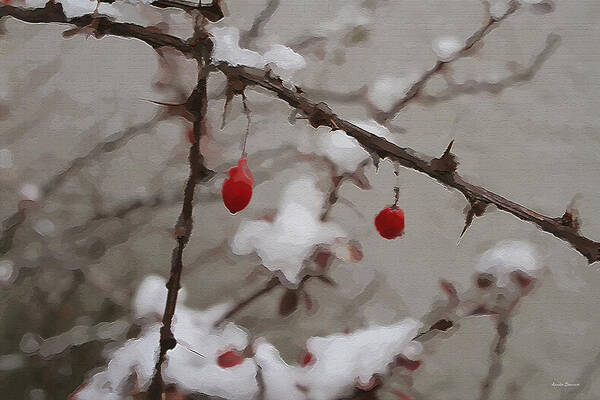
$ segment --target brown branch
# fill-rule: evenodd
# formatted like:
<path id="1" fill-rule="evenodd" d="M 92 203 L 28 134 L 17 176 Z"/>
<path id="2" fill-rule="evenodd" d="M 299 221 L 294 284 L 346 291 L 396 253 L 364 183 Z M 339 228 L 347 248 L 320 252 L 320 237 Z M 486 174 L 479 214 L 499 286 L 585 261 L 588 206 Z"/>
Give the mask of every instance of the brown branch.
<path id="1" fill-rule="evenodd" d="M 421 76 L 419 80 L 412 84 L 407 91 L 405 96 L 398 100 L 388 112 L 374 112 L 374 118 L 377 122 L 382 123 L 394 118 L 409 102 L 419 94 L 433 76 L 442 71 L 445 65 L 450 63 L 469 54 L 469 51 L 476 45 L 490 32 L 494 29 L 505 19 L 518 10 L 519 6 L 518 1 L 512 0 L 509 10 L 501 18 L 495 19 L 490 15 L 485 22 L 479 29 L 466 39 L 464 47 L 456 57 L 449 61 L 444 61 L 438 60 L 432 68 L 428 70 Z"/>
<path id="2" fill-rule="evenodd" d="M 65 15 L 61 4 L 49 2 L 42 8 L 25 9 L 2 4 L 0 7 L 0 19 L 5 16 L 9 16 L 25 22 L 34 23 L 67 23 L 81 28 L 89 25 L 94 21 L 94 37 L 99 38 L 105 35 L 110 35 L 138 39 L 143 41 L 154 48 L 159 48 L 165 46 L 171 47 L 187 55 L 191 55 L 196 52 L 193 44 L 171 35 L 159 33 L 151 27 L 145 27 L 130 23 L 124 23 L 116 22 L 105 16 L 99 16 L 95 17 L 91 14 L 89 14 L 69 19 Z"/>
<path id="3" fill-rule="evenodd" d="M 186 103 L 187 110 L 194 116 L 193 131 L 194 140 L 189 149 L 189 176 L 184 191 L 183 206 L 175 227 L 175 233 L 177 240 L 177 244 L 172 253 L 170 275 L 167 285 L 168 293 L 162 320 L 162 326 L 160 330 L 160 347 L 153 377 L 148 392 L 148 400 L 161 400 L 163 391 L 162 366 L 168 351 L 176 346 L 177 342 L 171 329 L 177 301 L 178 293 L 181 286 L 181 278 L 183 267 L 183 253 L 192 233 L 193 225 L 193 216 L 194 194 L 196 186 L 205 176 L 209 171 L 204 165 L 204 160 L 200 150 L 200 140 L 206 130 L 206 115 L 208 103 L 207 96 L 207 78 L 208 74 L 207 65 L 212 47 L 205 43 L 200 47 L 203 51 L 198 61 L 198 83 Z M 201 42 L 209 39 L 196 31 L 195 38 Z"/>
<path id="4" fill-rule="evenodd" d="M 508 212 L 521 219 L 535 224 L 543 230 L 569 243 L 578 251 L 587 258 L 589 264 L 600 260 L 600 244 L 580 234 L 577 229 L 562 223 L 561 219 L 543 215 L 486 189 L 470 183 L 465 180 L 455 171 L 449 171 L 436 169 L 436 163 L 432 163 L 433 158 L 419 154 L 411 148 L 398 146 L 337 116 L 325 103 L 315 103 L 303 95 L 301 90 L 291 90 L 285 87 L 283 83 L 279 78 L 273 77 L 259 69 L 247 67 L 234 67 L 220 63 L 219 69 L 229 77 L 235 79 L 239 79 L 251 85 L 256 85 L 274 93 L 292 107 L 301 111 L 306 115 L 313 126 L 328 126 L 332 128 L 338 127 L 357 140 L 362 146 L 378 157 L 391 159 L 406 167 L 428 175 L 446 186 L 458 190 L 472 203 L 476 201 L 486 204 L 494 204 L 501 210 Z"/>

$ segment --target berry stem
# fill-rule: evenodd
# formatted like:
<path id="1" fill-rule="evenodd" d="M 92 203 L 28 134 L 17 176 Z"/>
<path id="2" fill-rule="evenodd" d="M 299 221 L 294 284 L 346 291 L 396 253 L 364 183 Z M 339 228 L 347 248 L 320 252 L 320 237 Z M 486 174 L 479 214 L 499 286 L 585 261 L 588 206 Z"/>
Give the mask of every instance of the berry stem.
<path id="1" fill-rule="evenodd" d="M 243 158 L 247 158 L 246 145 L 250 130 L 251 120 L 250 110 L 247 104 L 247 98 L 244 91 L 241 95 L 242 97 L 242 102 L 245 115 L 246 113 L 247 123 L 246 131 L 245 133 L 242 144 L 242 153 L 241 157 Z"/>

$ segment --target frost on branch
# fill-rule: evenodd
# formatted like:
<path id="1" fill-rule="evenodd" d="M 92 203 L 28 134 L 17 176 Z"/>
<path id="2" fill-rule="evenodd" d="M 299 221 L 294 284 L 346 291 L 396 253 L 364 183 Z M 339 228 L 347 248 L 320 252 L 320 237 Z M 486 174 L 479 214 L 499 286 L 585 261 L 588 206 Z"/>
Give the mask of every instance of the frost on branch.
<path id="1" fill-rule="evenodd" d="M 240 255 L 246 255 L 255 252 L 261 259 L 264 266 L 273 272 L 280 271 L 288 282 L 296 285 L 301 278 L 301 274 L 304 264 L 304 260 L 310 256 L 318 245 L 322 244 L 331 245 L 339 238 L 345 237 L 344 231 L 334 223 L 321 221 L 320 215 L 325 195 L 316 187 L 314 177 L 304 176 L 290 183 L 285 189 L 281 198 L 278 213 L 273 222 L 263 221 L 243 221 L 233 239 L 231 246 L 234 253 Z"/>
<path id="2" fill-rule="evenodd" d="M 248 335 L 233 323 L 229 323 L 221 329 L 214 329 L 213 325 L 232 305 L 223 303 L 205 311 L 198 311 L 179 304 L 175 313 L 173 329 L 178 345 L 167 354 L 167 362 L 163 370 L 163 377 L 166 383 L 176 384 L 179 390 L 204 393 L 233 400 L 244 400 L 252 397 L 257 390 L 256 373 L 256 364 L 250 359 L 244 359 L 242 363 L 232 368 L 223 368 L 218 365 L 218 357 L 229 350 L 243 351 L 248 345 Z M 128 393 L 142 391 L 147 388 L 153 373 L 159 344 L 159 335 L 160 324 L 155 323 L 145 328 L 139 338 L 128 341 L 113 353 L 106 369 L 94 375 L 85 387 L 78 393 L 76 398 L 82 400 L 113 399 L 125 398 Z M 156 312 L 155 308 L 164 306 L 158 301 L 166 297 L 165 279 L 155 276 L 148 276 L 140 285 L 134 301 L 134 315 L 139 316 Z"/>
<path id="3" fill-rule="evenodd" d="M 307 63 L 302 56 L 291 49 L 285 46 L 278 44 L 271 45 L 264 55 L 252 50 L 239 47 L 240 34 L 239 29 L 232 27 L 214 27 L 208 30 L 213 37 L 214 47 L 212 57 L 213 61 L 217 62 L 222 61 L 234 66 L 247 66 L 263 69 L 267 64 L 272 68 L 274 73 L 286 80 L 290 80 L 293 73 L 305 67 Z"/>
<path id="4" fill-rule="evenodd" d="M 56 3 L 61 3 L 65 15 L 68 19 L 88 14 L 92 14 L 95 10 L 97 5 L 97 1 L 83 0 L 57 0 Z M 111 4 L 101 3 L 98 9 L 98 13 L 113 17 L 118 17 L 121 15 Z M 44 8 L 48 0 L 25 0 L 25 6 L 29 8 Z"/>
<path id="5" fill-rule="evenodd" d="M 406 319 L 393 325 L 387 326 L 374 326 L 348 334 L 336 334 L 325 337 L 311 337 L 305 345 L 311 361 L 304 367 L 292 366 L 287 364 L 282 360 L 278 351 L 269 343 L 257 342 L 255 350 L 255 359 L 262 372 L 267 400 L 295 399 L 332 400 L 340 398 L 351 393 L 356 386 L 366 386 L 376 374 L 385 374 L 398 355 L 413 359 L 421 352 L 420 343 L 412 341 L 423 324 L 413 319 Z"/>
<path id="6" fill-rule="evenodd" d="M 464 47 L 464 42 L 456 36 L 443 36 L 437 38 L 433 40 L 432 45 L 432 49 L 434 53 L 440 61 L 444 62 L 448 62 L 453 60 L 460 52 Z"/>

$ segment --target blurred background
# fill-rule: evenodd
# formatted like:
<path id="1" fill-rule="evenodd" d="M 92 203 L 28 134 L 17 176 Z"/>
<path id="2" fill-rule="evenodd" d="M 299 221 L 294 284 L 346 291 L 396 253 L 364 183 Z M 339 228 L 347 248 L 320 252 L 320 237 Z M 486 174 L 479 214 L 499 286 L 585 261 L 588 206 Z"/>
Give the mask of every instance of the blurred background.
<path id="1" fill-rule="evenodd" d="M 161 59 L 151 47 L 138 41 L 107 36 L 99 40 L 84 35 L 62 38 L 66 27 L 55 24 L 27 24 L 7 17 L 0 24 L 0 217 L 4 222 L 0 250 L 0 389 L 3 399 L 63 399 L 103 365 L 110 351 L 139 333 L 140 326 L 131 313 L 133 293 L 147 274 L 168 275 L 173 240 L 171 231 L 180 212 L 183 186 L 188 173 L 187 158 L 189 122 L 146 100 L 180 103 L 195 86 L 196 63 L 166 50 Z M 501 374 L 491 398 L 597 400 L 600 395 L 600 316 L 600 270 L 565 243 L 504 212 L 490 209 L 458 241 L 464 222 L 465 197 L 416 172 L 400 169 L 400 205 L 406 213 L 406 234 L 393 242 L 380 238 L 372 224 L 376 213 L 393 202 L 394 165 L 384 160 L 377 171 L 372 165 L 364 170 L 372 189 L 368 191 L 346 181 L 328 217 L 361 244 L 364 257 L 359 263 L 334 262 L 328 273 L 337 284 L 334 288 L 313 280 L 306 285 L 315 305 L 284 318 L 277 313 L 283 289 L 277 288 L 233 318 L 255 336 L 267 337 L 291 363 L 310 337 L 425 315 L 440 296 L 439 279 L 446 279 L 462 290 L 471 286 L 474 268 L 481 253 L 503 239 L 525 240 L 535 245 L 545 272 L 534 292 L 522 301 L 513 320 Z M 429 82 L 423 93 L 388 122 L 392 142 L 436 157 L 452 139 L 463 177 L 546 215 L 560 216 L 574 200 L 585 236 L 600 240 L 600 120 L 597 112 L 600 107 L 600 2 L 593 0 L 564 0 L 537 6 L 525 5 L 491 32 L 469 55 L 456 61 Z M 480 1 L 410 0 L 227 1 L 228 16 L 216 25 L 237 27 L 242 33 L 243 47 L 261 51 L 274 43 L 284 43 L 303 55 L 308 64 L 292 78 L 313 100 L 325 100 L 337 114 L 349 120 L 369 120 L 381 81 L 421 74 L 436 62 L 430 42 L 441 34 L 467 38 L 485 22 L 485 8 Z M 240 97 L 232 99 L 224 128 L 222 124 L 225 80 L 218 71 L 209 77 L 208 136 L 200 143 L 207 164 L 217 175 L 197 188 L 194 232 L 185 253 L 183 282 L 189 306 L 202 309 L 227 300 L 236 300 L 261 287 L 271 277 L 257 256 L 234 255 L 229 244 L 241 221 L 275 214 L 285 184 L 299 176 L 312 174 L 325 194 L 330 184 L 329 165 L 304 149 L 313 129 L 303 120 L 289 123 L 290 107 L 266 91 L 247 89 L 251 120 L 247 159 L 256 179 L 254 196 L 247 210 L 233 216 L 224 208 L 219 191 L 228 169 L 236 164 L 247 123 Z M 437 337 L 426 344 L 423 366 L 414 374 L 414 386 L 424 398 L 443 400 L 476 397 L 487 370 L 496 327 L 489 317 L 466 319 L 456 334 Z M 191 18 L 182 11 L 119 3 L 116 7 L 122 20 L 155 26 L 183 38 L 191 36 Z M 279 3 L 258 34 L 243 34 L 269 3 Z M 581 383 L 577 388 L 555 387 L 558 382 Z"/>

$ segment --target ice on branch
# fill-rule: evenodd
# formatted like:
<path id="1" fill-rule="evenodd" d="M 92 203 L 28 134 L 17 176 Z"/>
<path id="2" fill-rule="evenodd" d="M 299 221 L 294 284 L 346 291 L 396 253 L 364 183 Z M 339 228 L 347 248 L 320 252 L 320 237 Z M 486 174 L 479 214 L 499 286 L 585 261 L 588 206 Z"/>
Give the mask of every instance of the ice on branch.
<path id="1" fill-rule="evenodd" d="M 385 112 L 389 112 L 397 102 L 405 97 L 408 91 L 414 83 L 418 81 L 419 78 L 417 74 L 404 77 L 383 76 L 373 82 L 369 88 L 368 93 L 369 101 L 378 109 Z"/>
<path id="2" fill-rule="evenodd" d="M 342 130 L 331 131 L 328 127 L 320 127 L 317 131 L 314 153 L 324 157 L 328 159 L 336 165 L 338 175 L 345 173 L 354 173 L 362 163 L 370 158 L 369 154 L 359 143 L 355 138 L 349 136 Z"/>
<path id="3" fill-rule="evenodd" d="M 246 332 L 231 322 L 220 329 L 213 328 L 213 324 L 229 310 L 232 304 L 222 304 L 205 311 L 198 311 L 179 304 L 174 317 L 173 332 L 179 344 L 167 354 L 167 361 L 162 373 L 166 384 L 176 384 L 179 391 L 197 392 L 233 400 L 244 400 L 252 397 L 258 390 L 256 379 L 256 365 L 252 359 L 244 359 L 241 363 L 230 368 L 222 368 L 217 361 L 218 357 L 226 351 L 234 350 L 241 351 L 248 346 L 248 338 Z M 160 324 L 154 324 L 145 328 L 139 338 L 128 341 L 114 352 L 106 369 L 93 376 L 88 383 L 76 396 L 77 400 L 124 399 L 128 393 L 146 390 L 153 374 L 159 344 Z M 165 280 L 155 276 L 148 276 L 140 286 L 134 300 L 134 314 L 141 315 L 152 310 L 148 302 L 152 296 L 158 307 L 163 306 L 166 293 Z"/>
<path id="4" fill-rule="evenodd" d="M 432 45 L 432 49 L 434 53 L 440 61 L 444 62 L 448 62 L 453 60 L 460 52 L 464 47 L 464 42 L 456 36 L 443 36 L 437 38 L 433 40 Z"/>
<path id="5" fill-rule="evenodd" d="M 325 337 L 311 337 L 305 347 L 311 358 L 305 367 L 287 365 L 281 358 L 278 351 L 269 343 L 257 342 L 255 349 L 255 359 L 262 372 L 267 400 L 290 399 L 334 400 L 350 394 L 357 385 L 366 387 L 375 374 L 385 374 L 397 356 L 403 355 L 408 358 L 413 358 L 419 355 L 421 348 L 420 344 L 412 340 L 417 334 L 422 325 L 418 320 L 406 319 L 396 324 L 388 326 L 374 326 L 348 334 L 336 334 Z"/>
<path id="6" fill-rule="evenodd" d="M 325 195 L 316 187 L 314 177 L 304 176 L 290 183 L 285 189 L 281 198 L 278 213 L 273 222 L 263 221 L 244 221 L 240 226 L 231 243 L 232 251 L 239 255 L 246 255 L 255 252 L 261 259 L 264 266 L 273 272 L 280 271 L 288 282 L 295 284 L 299 282 L 305 259 L 311 255 L 318 244 L 333 244 L 337 238 L 346 237 L 344 232 L 337 224 L 320 221 L 320 215 Z"/>
<path id="7" fill-rule="evenodd" d="M 306 62 L 302 56 L 291 49 L 285 46 L 278 44 L 272 45 L 263 55 L 255 51 L 239 47 L 240 33 L 238 29 L 233 27 L 214 27 L 208 30 L 213 37 L 214 47 L 212 57 L 213 61 L 218 62 L 225 62 L 231 65 L 236 66 L 241 65 L 258 68 L 264 68 L 267 64 L 272 68 L 274 73 L 280 76 L 284 79 L 290 79 L 292 73 L 305 67 Z"/>
<path id="8" fill-rule="evenodd" d="M 510 288 L 513 284 L 514 273 L 524 273 L 526 278 L 535 278 L 541 267 L 538 262 L 536 251 L 529 243 L 521 241 L 502 241 L 493 248 L 487 251 L 482 255 L 476 268 L 479 273 L 489 274 L 494 277 L 496 286 L 502 288 Z"/>
<path id="9" fill-rule="evenodd" d="M 61 3 L 65 15 L 68 19 L 88 14 L 92 14 L 95 10 L 97 5 L 97 1 L 83 0 L 56 0 L 57 3 Z M 117 17 L 121 15 L 111 4 L 105 3 L 101 3 L 98 9 L 99 14 L 105 15 L 113 17 Z M 29 8 L 43 8 L 48 1 L 46 0 L 25 0 L 25 6 Z"/>
<path id="10" fill-rule="evenodd" d="M 392 142 L 393 138 L 392 135 L 388 128 L 380 124 L 374 120 L 353 120 L 349 121 L 354 125 L 371 133 Z"/>

